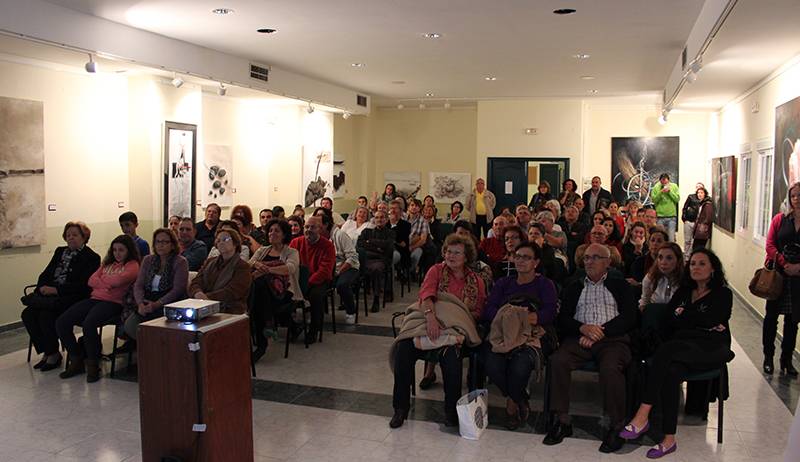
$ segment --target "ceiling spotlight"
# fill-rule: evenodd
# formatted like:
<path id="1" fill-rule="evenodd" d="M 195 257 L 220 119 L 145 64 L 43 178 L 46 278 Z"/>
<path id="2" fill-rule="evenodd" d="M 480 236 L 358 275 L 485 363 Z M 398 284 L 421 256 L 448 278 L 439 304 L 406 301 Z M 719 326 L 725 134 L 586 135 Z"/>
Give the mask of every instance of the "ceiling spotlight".
<path id="1" fill-rule="evenodd" d="M 306 109 L 307 113 L 310 114 L 314 113 L 315 109 L 311 103 L 309 103 L 307 108 Z"/>
<path id="2" fill-rule="evenodd" d="M 576 10 L 571 8 L 563 8 L 561 9 L 557 9 L 553 11 L 554 14 L 559 15 L 568 15 L 576 13 Z"/>
<path id="3" fill-rule="evenodd" d="M 579 54 L 574 54 L 572 57 L 579 60 L 585 60 L 589 59 L 591 55 L 583 53 L 577 53 Z"/>
<path id="4" fill-rule="evenodd" d="M 660 125 L 664 125 L 667 124 L 669 111 L 665 109 L 661 111 L 661 114 L 657 120 Z"/>
<path id="5" fill-rule="evenodd" d="M 598 90 L 596 89 L 590 89 L 592 90 L 588 90 L 587 93 L 592 94 L 597 94 L 598 92 Z"/>
<path id="6" fill-rule="evenodd" d="M 351 114 L 349 112 L 345 112 L 342 114 L 342 118 L 346 120 L 350 118 Z"/>
<path id="7" fill-rule="evenodd" d="M 184 84 L 184 80 L 181 77 L 175 76 L 171 82 L 172 84 L 175 88 L 179 88 Z"/>
<path id="8" fill-rule="evenodd" d="M 594 80 L 595 78 L 594 76 L 586 75 L 580 77 L 581 80 Z"/>
<path id="9" fill-rule="evenodd" d="M 426 107 L 427 106 L 423 103 L 420 103 L 418 107 L 420 110 L 424 110 Z"/>
<path id="10" fill-rule="evenodd" d="M 229 8 L 216 8 L 210 11 L 213 13 L 219 15 L 226 15 L 234 13 L 234 10 Z"/>
<path id="11" fill-rule="evenodd" d="M 355 68 L 361 68 L 365 66 L 365 64 L 363 63 L 358 62 L 354 63 L 351 63 L 351 66 Z"/>
<path id="12" fill-rule="evenodd" d="M 702 68 L 702 63 L 700 58 L 693 60 L 684 76 L 688 83 L 693 83 L 697 80 L 698 74 Z"/>
<path id="13" fill-rule="evenodd" d="M 89 56 L 89 61 L 85 64 L 85 68 L 86 72 L 91 73 L 96 73 L 97 71 L 97 63 L 93 61 L 93 57 L 90 53 Z"/>
<path id="14" fill-rule="evenodd" d="M 443 106 L 445 110 L 447 110 L 451 109 L 451 103 L 448 101 L 446 101 Z"/>
<path id="15" fill-rule="evenodd" d="M 401 80 L 394 80 L 396 81 L 391 81 L 391 84 L 398 85 L 402 85 L 406 83 L 405 81 Z"/>
<path id="16" fill-rule="evenodd" d="M 261 28 L 256 30 L 259 33 L 267 34 L 271 34 L 276 32 L 276 29 L 270 28 Z"/>
<path id="17" fill-rule="evenodd" d="M 443 36 L 439 33 L 433 32 L 431 33 L 425 33 L 424 36 L 425 38 L 432 39 L 438 39 L 442 37 Z"/>
<path id="18" fill-rule="evenodd" d="M 404 109 L 404 105 L 402 103 L 398 103 L 400 104 L 397 104 L 397 108 L 398 110 L 402 110 Z"/>
<path id="19" fill-rule="evenodd" d="M 496 81 L 497 79 L 497 77 L 491 76 L 488 76 L 484 77 L 484 80 L 489 81 Z"/>
<path id="20" fill-rule="evenodd" d="M 424 95 L 427 97 L 433 97 L 434 95 L 434 93 L 430 92 L 428 92 Z"/>
<path id="21" fill-rule="evenodd" d="M 217 94 L 220 96 L 225 96 L 227 91 L 227 88 L 221 83 L 220 82 L 219 87 L 217 90 Z"/>

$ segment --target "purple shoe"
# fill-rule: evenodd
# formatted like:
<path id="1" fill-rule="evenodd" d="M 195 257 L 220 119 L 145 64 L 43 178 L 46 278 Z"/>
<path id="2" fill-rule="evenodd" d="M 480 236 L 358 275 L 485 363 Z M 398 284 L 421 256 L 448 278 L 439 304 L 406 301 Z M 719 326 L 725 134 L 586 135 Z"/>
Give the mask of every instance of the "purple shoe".
<path id="1" fill-rule="evenodd" d="M 651 448 L 646 454 L 646 457 L 650 459 L 657 459 L 672 453 L 676 451 L 677 447 L 677 443 L 674 443 L 670 448 L 666 448 L 660 443 Z"/>
<path id="2" fill-rule="evenodd" d="M 619 436 L 626 440 L 635 440 L 648 431 L 649 427 L 649 420 L 642 428 L 637 430 L 636 427 L 629 423 L 620 431 Z"/>

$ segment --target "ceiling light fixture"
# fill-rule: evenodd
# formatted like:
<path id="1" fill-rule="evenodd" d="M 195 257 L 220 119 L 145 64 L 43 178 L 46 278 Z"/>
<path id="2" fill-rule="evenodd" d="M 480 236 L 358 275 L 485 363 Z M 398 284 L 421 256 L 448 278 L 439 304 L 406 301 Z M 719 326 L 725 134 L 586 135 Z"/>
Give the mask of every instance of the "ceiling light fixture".
<path id="1" fill-rule="evenodd" d="M 394 80 L 396 81 L 391 81 L 392 84 L 397 85 L 402 85 L 406 83 L 405 81 L 401 80 Z"/>
<path id="2" fill-rule="evenodd" d="M 554 14 L 559 15 L 568 15 L 576 13 L 577 10 L 570 8 L 560 8 L 562 9 L 557 9 L 553 11 Z"/>
<path id="3" fill-rule="evenodd" d="M 445 101 L 444 105 L 443 106 L 445 110 L 450 110 L 451 108 L 451 103 L 449 101 Z"/>
<path id="4" fill-rule="evenodd" d="M 591 55 L 583 53 L 578 53 L 571 56 L 574 58 L 580 60 L 586 60 L 590 58 L 591 56 Z"/>
<path id="5" fill-rule="evenodd" d="M 698 74 L 702 68 L 702 62 L 701 58 L 697 58 L 689 65 L 684 77 L 688 83 L 693 83 L 697 80 Z"/>
<path id="6" fill-rule="evenodd" d="M 217 94 L 220 96 L 225 96 L 227 92 L 227 88 L 220 82 L 219 87 L 217 90 Z"/>
<path id="7" fill-rule="evenodd" d="M 96 73 L 97 71 L 97 64 L 94 60 L 93 62 L 93 58 L 92 54 L 89 54 L 89 61 L 85 64 L 85 68 L 86 72 L 91 73 Z"/>
<path id="8" fill-rule="evenodd" d="M 598 92 L 598 90 L 596 89 L 591 89 L 587 91 L 587 93 L 592 94 L 597 94 Z"/>
<path id="9" fill-rule="evenodd" d="M 276 29 L 270 28 L 261 28 L 256 30 L 259 33 L 267 34 L 271 34 L 276 32 Z"/>
<path id="10" fill-rule="evenodd" d="M 402 110 L 404 109 L 404 105 L 402 103 L 398 103 L 400 104 L 397 104 L 397 108 L 398 110 Z"/>
<path id="11" fill-rule="evenodd" d="M 442 37 L 443 36 L 439 33 L 433 32 L 429 33 L 425 33 L 424 36 L 425 38 L 432 39 L 438 39 Z"/>
<path id="12" fill-rule="evenodd" d="M 342 118 L 346 120 L 350 118 L 351 114 L 349 112 L 345 112 L 342 114 Z"/>
<path id="13" fill-rule="evenodd" d="M 420 110 L 424 110 L 426 109 L 426 105 L 424 103 L 420 103 L 418 106 L 418 107 Z"/>
<path id="14" fill-rule="evenodd" d="M 309 102 L 307 109 L 306 109 L 308 114 L 313 114 L 315 110 L 314 106 Z"/>
<path id="15" fill-rule="evenodd" d="M 497 77 L 491 76 L 488 76 L 484 77 L 484 80 L 489 81 L 496 81 L 497 79 Z"/>
<path id="16" fill-rule="evenodd" d="M 426 92 L 425 96 L 428 97 L 433 97 L 434 95 L 434 93 L 432 92 Z"/>
<path id="17" fill-rule="evenodd" d="M 184 84 L 184 80 L 176 75 L 177 74 L 173 73 L 173 77 L 174 77 L 171 82 L 172 84 L 175 88 L 179 88 Z"/>
<path id="18" fill-rule="evenodd" d="M 234 10 L 229 8 L 216 8 L 210 11 L 213 13 L 219 15 L 226 15 L 234 13 Z"/>
<path id="19" fill-rule="evenodd" d="M 659 124 L 659 125 L 665 125 L 668 121 L 669 110 L 664 109 L 661 113 L 657 120 Z"/>
<path id="20" fill-rule="evenodd" d="M 365 65 L 364 63 L 356 62 L 355 63 L 351 63 L 351 66 L 355 68 L 360 68 L 365 67 Z"/>
<path id="21" fill-rule="evenodd" d="M 594 80 L 595 78 L 594 76 L 586 75 L 580 77 L 581 80 Z"/>

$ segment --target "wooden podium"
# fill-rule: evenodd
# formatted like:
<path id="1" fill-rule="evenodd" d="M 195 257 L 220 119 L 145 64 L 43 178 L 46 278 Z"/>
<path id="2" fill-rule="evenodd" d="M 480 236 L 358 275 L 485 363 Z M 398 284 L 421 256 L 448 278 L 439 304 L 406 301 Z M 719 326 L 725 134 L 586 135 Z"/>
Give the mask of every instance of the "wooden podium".
<path id="1" fill-rule="evenodd" d="M 160 462 L 168 456 L 184 462 L 253 461 L 252 410 L 250 368 L 250 324 L 246 315 L 215 314 L 194 324 L 169 321 L 164 317 L 140 324 L 138 334 L 138 373 L 140 396 L 142 458 L 144 462 Z"/>

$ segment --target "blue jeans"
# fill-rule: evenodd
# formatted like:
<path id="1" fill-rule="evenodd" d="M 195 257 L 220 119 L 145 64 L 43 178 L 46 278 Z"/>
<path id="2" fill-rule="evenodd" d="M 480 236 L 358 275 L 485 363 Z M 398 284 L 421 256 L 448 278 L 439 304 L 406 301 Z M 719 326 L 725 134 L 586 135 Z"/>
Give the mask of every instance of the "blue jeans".
<path id="1" fill-rule="evenodd" d="M 352 268 L 350 268 L 337 276 L 335 284 L 336 289 L 342 300 L 346 313 L 354 315 L 356 311 L 355 302 L 353 291 L 353 287 L 359 276 L 359 270 Z"/>
<path id="2" fill-rule="evenodd" d="M 659 217 L 657 220 L 657 224 L 665 228 L 668 234 L 670 242 L 675 242 L 675 236 L 677 225 L 677 217 L 673 216 L 674 217 Z"/>

